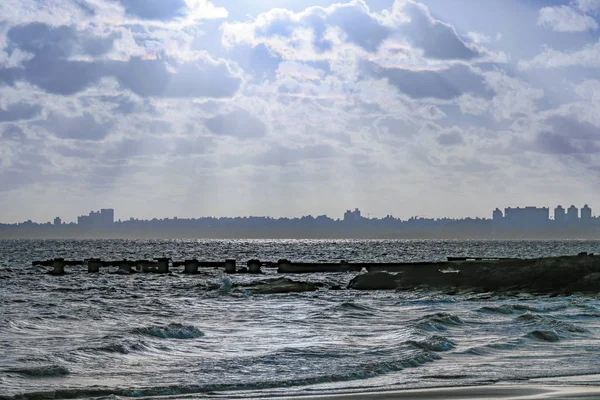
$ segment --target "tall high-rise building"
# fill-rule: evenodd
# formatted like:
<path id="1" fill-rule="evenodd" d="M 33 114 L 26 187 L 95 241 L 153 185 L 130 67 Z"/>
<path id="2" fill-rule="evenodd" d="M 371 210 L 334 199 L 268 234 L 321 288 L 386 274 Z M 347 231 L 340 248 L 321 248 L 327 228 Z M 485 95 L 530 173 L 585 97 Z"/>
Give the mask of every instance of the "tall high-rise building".
<path id="1" fill-rule="evenodd" d="M 114 209 L 102 209 L 99 211 L 92 211 L 86 216 L 78 216 L 78 225 L 81 225 L 95 227 L 109 227 L 113 225 L 114 221 Z"/>
<path id="2" fill-rule="evenodd" d="M 62 223 L 61 219 L 60 217 L 56 217 L 54 220 L 53 224 L 56 226 L 60 226 Z"/>
<path id="3" fill-rule="evenodd" d="M 504 216 L 502 212 L 499 208 L 496 208 L 493 212 L 493 221 L 502 221 Z"/>
<path id="4" fill-rule="evenodd" d="M 581 210 L 581 221 L 583 222 L 587 222 L 591 221 L 592 217 L 592 211 L 590 207 L 586 204 Z"/>
<path id="5" fill-rule="evenodd" d="M 564 223 L 566 220 L 566 210 L 560 205 L 558 205 L 554 210 L 554 220 L 559 223 Z"/>
<path id="6" fill-rule="evenodd" d="M 101 209 L 100 214 L 101 225 L 106 226 L 111 226 L 114 222 L 114 209 Z"/>
<path id="7" fill-rule="evenodd" d="M 579 212 L 578 208 L 573 205 L 572 205 L 568 208 L 567 213 L 567 222 L 571 223 L 575 223 L 579 221 Z"/>
<path id="8" fill-rule="evenodd" d="M 357 208 L 356 207 L 354 211 L 348 210 L 345 212 L 344 217 L 344 221 L 351 222 L 353 222 L 360 221 L 362 217 L 361 216 L 361 211 Z"/>
<path id="9" fill-rule="evenodd" d="M 504 220 L 511 226 L 528 228 L 544 226 L 549 220 L 549 208 L 545 207 L 541 208 L 530 206 L 522 208 L 519 207 L 515 208 L 505 208 L 504 216 Z"/>

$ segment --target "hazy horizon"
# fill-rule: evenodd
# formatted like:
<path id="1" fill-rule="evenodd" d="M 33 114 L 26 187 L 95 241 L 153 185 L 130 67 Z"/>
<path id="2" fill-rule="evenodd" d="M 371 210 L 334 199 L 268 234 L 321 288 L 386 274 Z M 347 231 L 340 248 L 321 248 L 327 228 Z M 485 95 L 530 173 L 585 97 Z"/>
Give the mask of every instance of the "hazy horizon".
<path id="1" fill-rule="evenodd" d="M 346 209 L 357 207 L 373 217 L 393 216 L 405 220 L 411 217 L 490 218 L 495 207 L 535 205 L 592 205 L 599 194 L 600 148 L 600 0 L 452 0 L 265 0 L 244 4 L 221 0 L 3 0 L 0 11 L 0 222 L 48 221 L 57 215 L 67 221 L 109 205 L 117 211 L 116 218 L 195 217 L 208 215 L 289 217 L 326 214 L 340 219 Z"/>

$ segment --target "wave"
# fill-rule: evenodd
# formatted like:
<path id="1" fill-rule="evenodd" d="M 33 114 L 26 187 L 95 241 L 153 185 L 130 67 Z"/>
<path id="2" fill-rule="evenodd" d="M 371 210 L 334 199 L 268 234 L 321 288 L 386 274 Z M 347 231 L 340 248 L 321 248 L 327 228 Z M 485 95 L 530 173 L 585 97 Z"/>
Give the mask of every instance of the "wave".
<path id="1" fill-rule="evenodd" d="M 101 346 L 86 348 L 81 350 L 87 350 L 106 353 L 131 354 L 129 353 L 133 352 L 143 352 L 148 350 L 149 348 L 145 343 L 141 341 L 135 342 L 121 342 L 111 343 Z"/>
<path id="2" fill-rule="evenodd" d="M 442 336 L 435 335 L 423 340 L 419 341 L 411 340 L 406 343 L 414 346 L 418 348 L 432 351 L 437 352 L 443 352 L 451 350 L 455 347 L 455 343 L 451 340 Z"/>
<path id="3" fill-rule="evenodd" d="M 498 306 L 486 306 L 482 307 L 477 311 L 489 313 L 507 314 L 505 315 L 511 314 L 515 312 L 526 312 L 545 313 L 562 310 L 568 307 L 562 304 L 557 305 L 541 306 L 536 306 L 521 304 L 505 304 Z"/>
<path id="4" fill-rule="evenodd" d="M 60 365 L 42 365 L 40 366 L 36 366 L 14 369 L 5 370 L 7 372 L 12 373 L 16 373 L 27 376 L 34 377 L 56 377 L 65 376 L 69 374 L 70 372 L 67 367 Z"/>
<path id="5" fill-rule="evenodd" d="M 448 313 L 441 312 L 439 313 L 427 315 L 419 319 L 420 322 L 417 324 L 417 328 L 424 330 L 433 330 L 442 331 L 447 330 L 449 326 L 456 326 L 464 324 L 461 318 L 455 315 Z"/>
<path id="6" fill-rule="evenodd" d="M 528 312 L 514 319 L 517 322 L 521 322 L 527 325 L 532 325 L 543 330 L 554 330 L 560 332 L 582 333 L 587 331 L 584 328 L 550 317 L 532 314 Z"/>
<path id="7" fill-rule="evenodd" d="M 117 388 L 79 389 L 69 389 L 18 394 L 14 396 L 0 396 L 0 400 L 23 400 L 52 399 L 56 400 L 111 396 L 134 397 L 176 396 L 217 392 L 248 390 L 259 390 L 301 386 L 325 383 L 350 381 L 370 378 L 405 369 L 418 367 L 426 363 L 438 360 L 440 357 L 434 353 L 424 352 L 416 356 L 401 360 L 357 366 L 355 370 L 344 374 L 338 374 L 315 376 L 302 378 L 267 381 L 239 382 L 228 384 L 190 385 L 178 385 L 137 388 Z"/>
<path id="8" fill-rule="evenodd" d="M 536 330 L 527 334 L 526 336 L 532 338 L 543 341 L 550 342 L 557 342 L 560 340 L 559 336 L 556 331 L 540 330 Z"/>
<path id="9" fill-rule="evenodd" d="M 157 326 L 138 328 L 134 329 L 132 333 L 167 339 L 192 339 L 204 336 L 204 333 L 196 327 L 192 325 L 184 325 L 177 323 L 172 323 L 166 326 Z"/>
<path id="10" fill-rule="evenodd" d="M 353 301 L 346 301 L 334 306 L 333 309 L 342 310 L 364 311 L 375 311 L 374 309 L 367 306 L 361 305 Z"/>

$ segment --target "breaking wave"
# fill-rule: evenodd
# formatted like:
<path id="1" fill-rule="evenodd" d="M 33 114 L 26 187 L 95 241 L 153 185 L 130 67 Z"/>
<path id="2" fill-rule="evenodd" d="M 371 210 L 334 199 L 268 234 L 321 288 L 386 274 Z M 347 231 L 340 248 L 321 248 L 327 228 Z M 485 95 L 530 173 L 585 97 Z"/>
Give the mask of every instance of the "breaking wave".
<path id="1" fill-rule="evenodd" d="M 65 376 L 69 374 L 70 372 L 67 367 L 60 365 L 43 365 L 41 366 L 37 366 L 21 368 L 13 369 L 8 370 L 7 372 L 17 373 L 23 375 L 33 377 L 56 377 Z"/>
<path id="2" fill-rule="evenodd" d="M 436 352 L 443 352 L 451 350 L 455 347 L 455 343 L 451 340 L 442 336 L 434 335 L 424 340 L 418 341 L 408 341 L 407 343 L 419 348 Z"/>
<path id="3" fill-rule="evenodd" d="M 455 315 L 448 313 L 441 312 L 439 313 L 427 315 L 419 319 L 420 322 L 417 324 L 417 328 L 424 330 L 432 330 L 443 331 L 447 330 L 451 326 L 456 326 L 464 324 L 461 318 Z"/>
<path id="4" fill-rule="evenodd" d="M 167 339 L 192 339 L 204 336 L 204 333 L 196 327 L 191 325 L 184 325 L 177 323 L 172 323 L 166 326 L 158 326 L 139 328 L 134 329 L 132 333 Z"/>

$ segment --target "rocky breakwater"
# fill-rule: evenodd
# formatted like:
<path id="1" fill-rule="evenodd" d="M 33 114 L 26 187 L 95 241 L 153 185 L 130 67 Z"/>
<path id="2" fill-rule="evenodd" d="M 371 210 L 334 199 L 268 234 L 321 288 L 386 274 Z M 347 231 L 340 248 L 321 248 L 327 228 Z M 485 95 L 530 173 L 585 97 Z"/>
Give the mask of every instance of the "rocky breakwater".
<path id="1" fill-rule="evenodd" d="M 600 292 L 600 256 L 584 253 L 574 256 L 566 256 L 531 259 L 483 260 L 420 264 L 413 267 L 406 266 L 397 274 L 386 272 L 371 272 L 357 276 L 348 283 L 348 289 L 365 290 L 405 290 L 423 286 L 455 290 L 492 291 L 522 291 L 536 293 L 549 293 Z"/>

